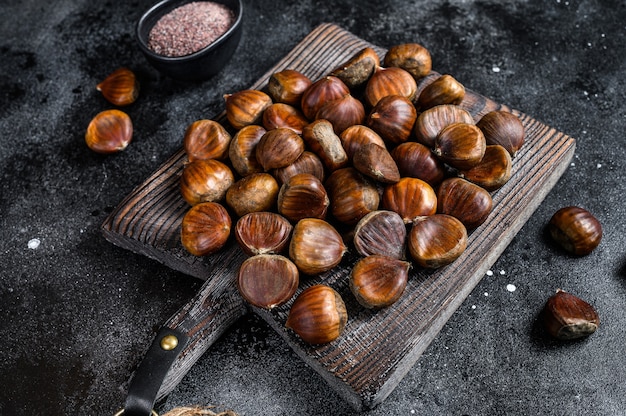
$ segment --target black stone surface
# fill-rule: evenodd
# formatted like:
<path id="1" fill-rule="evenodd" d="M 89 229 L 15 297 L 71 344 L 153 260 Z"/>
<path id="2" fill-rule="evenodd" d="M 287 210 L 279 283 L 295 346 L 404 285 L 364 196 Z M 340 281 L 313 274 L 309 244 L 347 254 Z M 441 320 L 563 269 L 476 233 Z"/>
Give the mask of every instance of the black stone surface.
<path id="1" fill-rule="evenodd" d="M 215 78 L 198 85 L 186 85 L 160 77 L 147 64 L 134 42 L 134 24 L 153 1 L 5 0 L 0 3 L 0 342 L 0 415 L 113 415 L 123 404 L 128 379 L 160 325 L 200 288 L 200 282 L 106 242 L 98 229 L 109 212 L 180 146 L 184 129 L 192 120 L 217 114 L 223 108 L 222 94 L 249 86 L 318 24 L 330 21 L 384 48 L 403 42 L 419 42 L 431 50 L 436 71 L 452 74 L 470 89 L 518 109 L 577 139 L 576 155 L 566 173 L 496 263 L 385 402 L 365 415 L 618 415 L 626 413 L 626 361 L 624 350 L 626 314 L 625 137 L 626 59 L 626 4 L 622 1 L 529 0 L 369 1 L 245 1 L 245 27 L 241 43 L 231 62 Z M 162 413 L 179 405 L 214 405 L 246 415 L 350 415 L 354 412 L 257 317 L 244 317 L 207 352 L 157 410 Z M 97 83 L 118 66 L 130 66 L 143 80 L 140 99 L 126 110 L 135 122 L 134 142 L 121 154 L 102 156 L 87 150 L 83 136 L 89 120 L 98 112 L 111 107 L 94 88 Z M 546 338 L 536 320 L 544 303 L 557 287 L 571 291 L 595 305 L 601 317 L 600 329 L 586 340 L 562 344 Z M 544 226 L 554 211 L 569 204 L 588 208 L 604 225 L 604 239 L 596 251 L 583 258 L 568 257 L 545 237 Z"/>

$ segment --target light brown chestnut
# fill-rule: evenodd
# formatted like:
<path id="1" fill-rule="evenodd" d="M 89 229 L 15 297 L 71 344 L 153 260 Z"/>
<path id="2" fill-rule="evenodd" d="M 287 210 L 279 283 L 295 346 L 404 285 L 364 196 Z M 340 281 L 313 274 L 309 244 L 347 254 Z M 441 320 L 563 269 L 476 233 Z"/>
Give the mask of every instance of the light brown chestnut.
<path id="1" fill-rule="evenodd" d="M 184 216 L 181 225 L 181 244 L 188 252 L 195 256 L 203 256 L 217 252 L 226 244 L 230 235 L 231 227 L 231 219 L 227 211 L 221 204 L 213 202 L 205 202 L 194 205 Z"/>
<path id="2" fill-rule="evenodd" d="M 416 141 L 424 145 L 430 149 L 434 148 L 435 141 L 441 130 L 447 126 L 454 123 L 459 123 L 474 124 L 474 120 L 471 114 L 463 108 L 456 105 L 446 104 L 433 107 L 422 112 L 418 116 L 414 126 L 414 133 Z"/>
<path id="3" fill-rule="evenodd" d="M 259 308 L 270 310 L 287 302 L 293 297 L 298 287 L 299 279 L 299 272 L 294 263 L 284 256 L 276 254 L 261 254 L 247 258 L 240 266 L 237 278 L 237 287 L 239 292 L 248 303 Z"/>
<path id="4" fill-rule="evenodd" d="M 341 98 L 350 93 L 349 89 L 339 78 L 332 76 L 326 76 L 312 83 L 305 91 L 302 96 L 300 107 L 305 116 L 310 120 L 314 120 L 318 111 L 325 103 Z"/>
<path id="5" fill-rule="evenodd" d="M 133 134 L 133 125 L 131 120 L 127 113 L 116 109 L 105 110 L 99 113 L 90 121 L 85 134 L 85 142 L 90 149 L 97 153 L 106 154 L 110 154 L 122 151 L 130 144 Z"/>
<path id="6" fill-rule="evenodd" d="M 229 187 L 226 193 L 225 198 L 226 204 L 233 210 L 236 215 L 240 217 L 252 212 L 263 211 L 268 211 L 274 208 L 276 205 L 279 192 L 279 186 L 275 178 L 271 175 L 267 173 L 254 173 L 238 180 Z"/>
<path id="7" fill-rule="evenodd" d="M 417 80 L 422 78 L 429 74 L 432 68 L 432 58 L 428 49 L 421 45 L 416 43 L 406 43 L 392 46 L 386 53 L 383 60 L 383 65 L 387 67 L 399 67 L 407 71 Z"/>
<path id="8" fill-rule="evenodd" d="M 372 47 L 365 47 L 357 52 L 346 61 L 331 71 L 330 75 L 335 76 L 340 79 L 352 90 L 353 90 L 365 84 L 380 64 L 380 59 Z"/>
<path id="9" fill-rule="evenodd" d="M 292 330 L 305 342 L 312 345 L 329 343 L 340 337 L 344 330 L 348 320 L 348 316 L 345 304 L 340 294 L 329 286 L 319 284 L 304 289 L 295 299 L 290 309 L 285 326 Z"/>
<path id="10" fill-rule="evenodd" d="M 289 221 L 277 213 L 265 211 L 247 213 L 237 220 L 234 232 L 236 240 L 243 252 L 250 256 L 261 254 L 280 254 L 287 248 L 293 227 Z"/>
<path id="11" fill-rule="evenodd" d="M 470 169 L 459 172 L 459 176 L 472 182 L 491 192 L 498 189 L 508 182 L 512 174 L 512 160 L 508 151 L 503 147 L 499 145 L 487 145 L 485 149 L 485 153 L 480 163 Z"/>
<path id="12" fill-rule="evenodd" d="M 336 133 L 332 124 L 329 120 L 323 119 L 318 119 L 307 125 L 303 130 L 302 137 L 307 147 L 317 155 L 327 169 L 331 172 L 339 168 L 344 167 L 348 164 L 349 160 L 341 141 L 340 137 Z"/>
<path id="13" fill-rule="evenodd" d="M 403 259 L 405 254 L 405 244 L 407 233 L 406 226 L 401 216 L 395 212 L 386 210 L 378 210 L 365 215 L 357 224 L 354 230 L 353 243 L 358 253 L 363 256 L 378 254 L 398 259 Z"/>
<path id="14" fill-rule="evenodd" d="M 308 275 L 316 275 L 328 271 L 339 264 L 347 250 L 342 238 L 338 231 L 329 223 L 321 219 L 311 218 L 306 218 L 297 222 L 294 227 L 289 247 L 289 257 L 296 265 L 301 272 Z"/>
<path id="15" fill-rule="evenodd" d="M 433 187 L 437 186 L 444 179 L 446 172 L 444 163 L 432 153 L 432 151 L 421 143 L 409 141 L 401 144 L 392 149 L 391 155 L 395 162 L 402 177 L 412 177 L 422 179 Z"/>
<path id="16" fill-rule="evenodd" d="M 481 225 L 487 219 L 493 208 L 493 201 L 490 193 L 481 187 L 461 178 L 454 177 L 444 180 L 440 185 L 437 192 L 437 212 L 443 214 L 447 214 L 455 217 L 461 221 L 469 231 Z"/>
<path id="17" fill-rule="evenodd" d="M 227 119 L 233 128 L 238 129 L 251 124 L 260 124 L 264 110 L 272 104 L 272 100 L 270 96 L 264 92 L 259 90 L 247 89 L 224 95 L 225 105 L 225 110 Z"/>
<path id="18" fill-rule="evenodd" d="M 467 247 L 467 231 L 463 224 L 456 218 L 445 214 L 433 214 L 435 215 L 421 217 L 415 220 L 408 234 L 407 245 L 411 258 L 419 265 L 425 268 L 434 269 L 442 267 L 450 264 L 460 257 Z"/>
<path id="19" fill-rule="evenodd" d="M 107 101 L 116 106 L 126 106 L 135 102 L 139 95 L 140 86 L 134 72 L 128 68 L 122 67 L 112 72 L 96 86 L 96 90 L 100 92 Z"/>
<path id="20" fill-rule="evenodd" d="M 277 203 L 279 213 L 292 222 L 296 222 L 304 218 L 315 218 L 324 219 L 328 210 L 329 200 L 327 193 L 321 181 L 314 175 L 307 173 L 300 173 L 291 177 L 281 186 Z"/>
<path id="21" fill-rule="evenodd" d="M 326 119 L 332 123 L 334 130 L 337 135 L 341 134 L 345 129 L 353 125 L 359 124 L 363 124 L 365 117 L 365 110 L 361 101 L 357 99 L 350 94 L 347 94 L 337 99 L 326 102 L 320 107 L 315 116 L 315 119 Z"/>
<path id="22" fill-rule="evenodd" d="M 352 160 L 354 154 L 359 147 L 368 143 L 374 143 L 385 148 L 386 145 L 383 139 L 372 129 L 363 125 L 355 125 L 349 127 L 341 133 L 340 138 L 343 147 L 347 155 L 349 160 Z"/>
<path id="23" fill-rule="evenodd" d="M 381 98 L 391 95 L 399 95 L 404 97 L 411 101 L 415 98 L 417 91 L 417 83 L 411 74 L 402 68 L 396 67 L 378 67 L 367 82 L 364 93 L 365 101 L 370 108 L 374 107 Z"/>
<path id="24" fill-rule="evenodd" d="M 305 145 L 301 137 L 291 129 L 283 127 L 267 131 L 261 138 L 256 146 L 255 153 L 256 158 L 266 172 L 273 169 L 282 168 L 291 164 L 299 158 L 305 149 Z"/>
<path id="25" fill-rule="evenodd" d="M 210 159 L 225 160 L 228 156 L 229 148 L 232 137 L 224 127 L 218 121 L 207 119 L 193 121 L 186 129 L 183 142 L 183 146 L 189 160 L 191 161 L 199 159 Z"/>
<path id="26" fill-rule="evenodd" d="M 373 143 L 369 143 L 360 147 L 354 155 L 352 161 L 354 168 L 363 174 L 379 182 L 387 184 L 399 182 L 400 178 L 400 174 L 397 165 L 386 148 Z"/>
<path id="27" fill-rule="evenodd" d="M 437 199 L 435 191 L 429 184 L 422 180 L 417 178 L 403 177 L 397 183 L 386 186 L 382 196 L 382 208 L 398 213 L 402 218 L 405 223 L 410 224 L 417 218 L 435 214 L 437 207 Z"/>
<path id="28" fill-rule="evenodd" d="M 285 167 L 272 170 L 272 174 L 277 180 L 280 185 L 284 184 L 291 177 L 300 173 L 308 173 L 313 175 L 321 181 L 324 181 L 325 175 L 324 165 L 319 157 L 313 152 L 305 150 L 298 159 L 291 164 Z"/>
<path id="29" fill-rule="evenodd" d="M 525 129 L 520 119 L 515 115 L 509 112 L 501 110 L 486 113 L 476 124 L 482 131 L 485 137 L 487 144 L 497 144 L 503 146 L 510 154 L 513 159 L 516 155 L 518 151 L 522 146 L 525 140 Z"/>
<path id="30" fill-rule="evenodd" d="M 366 125 L 376 132 L 386 141 L 395 145 L 401 143 L 408 141 L 411 136 L 412 132 L 417 116 L 417 112 L 414 105 L 408 98 L 398 95 L 390 95 L 380 99 L 369 114 L 366 121 Z"/>
<path id="31" fill-rule="evenodd" d="M 411 266 L 409 262 L 381 255 L 371 255 L 361 259 L 356 263 L 351 271 L 349 279 L 349 287 L 359 304 L 369 309 L 378 309 L 390 306 L 400 299 L 405 290 L 408 280 L 408 272 Z"/>
<path id="32" fill-rule="evenodd" d="M 478 127 L 473 124 L 459 123 L 454 123 L 442 129 L 435 141 L 433 152 L 443 161 L 454 168 L 460 170 L 467 170 L 479 164 L 484 155 L 486 147 L 486 142 L 483 133 Z"/>
<path id="33" fill-rule="evenodd" d="M 285 69 L 271 75 L 268 81 L 267 90 L 274 103 L 285 103 L 299 108 L 301 99 L 304 92 L 313 82 L 305 75 L 297 70 L 289 69 Z"/>
<path id="34" fill-rule="evenodd" d="M 231 140 L 229 147 L 229 159 L 233 168 L 240 176 L 244 177 L 253 173 L 263 172 L 263 168 L 256 158 L 256 146 L 262 137 L 266 132 L 265 128 L 259 125 L 248 125 L 238 130 Z"/>
<path id="35" fill-rule="evenodd" d="M 570 253 L 579 256 L 583 256 L 589 254 L 600 244 L 603 232 L 601 224 L 595 216 L 589 211 L 577 206 L 567 206 L 556 211 L 551 218 L 547 227 L 552 239 L 565 250 Z"/>
<path id="36" fill-rule="evenodd" d="M 457 105 L 461 104 L 465 96 L 465 89 L 463 85 L 451 75 L 447 74 L 440 76 L 422 90 L 418 97 L 416 105 L 421 111 L 431 108 L 438 105 L 448 104 Z"/>
<path id="37" fill-rule="evenodd" d="M 196 160 L 185 165 L 180 180 L 180 190 L 182 196 L 191 206 L 202 202 L 215 202 L 223 200 L 228 190 L 235 181 L 234 176 L 230 168 L 222 162 L 212 159 L 206 160 Z"/>
<path id="38" fill-rule="evenodd" d="M 556 293 L 549 298 L 546 303 L 543 310 L 543 318 L 545 327 L 547 331 L 551 336 L 560 340 L 569 340 L 576 339 L 588 336 L 595 332 L 599 326 L 600 320 L 598 313 L 592 305 L 577 296 L 557 288 Z"/>
<path id="39" fill-rule="evenodd" d="M 281 127 L 289 128 L 298 134 L 301 134 L 303 129 L 309 122 L 308 120 L 300 110 L 293 106 L 285 103 L 274 103 L 267 108 L 263 113 L 262 123 L 265 130 L 270 130 Z"/>
<path id="40" fill-rule="evenodd" d="M 330 201 L 330 211 L 335 219 L 344 224 L 353 225 L 357 223 L 361 218 L 370 212 L 377 210 L 380 202 L 380 197 L 379 192 L 373 180 L 365 176 L 352 167 L 347 167 L 333 171 L 325 182 L 325 187 L 328 193 Z"/>

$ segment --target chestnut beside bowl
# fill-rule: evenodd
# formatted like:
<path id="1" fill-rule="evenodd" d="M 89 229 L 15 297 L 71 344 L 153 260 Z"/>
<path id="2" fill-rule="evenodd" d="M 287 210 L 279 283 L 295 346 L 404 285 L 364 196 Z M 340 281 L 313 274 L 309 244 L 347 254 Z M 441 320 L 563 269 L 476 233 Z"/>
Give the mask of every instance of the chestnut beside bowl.
<path id="1" fill-rule="evenodd" d="M 233 55 L 240 41 L 242 30 L 242 0 L 211 0 L 225 5 L 235 13 L 235 21 L 228 31 L 206 47 L 192 54 L 179 57 L 170 57 L 157 54 L 148 47 L 148 39 L 150 31 L 161 17 L 178 7 L 196 0 L 163 0 L 153 6 L 143 14 L 136 27 L 136 37 L 140 48 L 149 63 L 161 73 L 174 79 L 185 81 L 201 81 L 209 78 L 221 70 Z"/>

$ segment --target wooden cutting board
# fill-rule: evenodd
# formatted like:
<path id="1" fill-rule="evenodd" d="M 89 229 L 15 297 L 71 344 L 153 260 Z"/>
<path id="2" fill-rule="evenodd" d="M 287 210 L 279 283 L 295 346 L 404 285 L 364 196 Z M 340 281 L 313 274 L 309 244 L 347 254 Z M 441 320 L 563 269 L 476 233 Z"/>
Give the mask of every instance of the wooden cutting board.
<path id="1" fill-rule="evenodd" d="M 154 259 L 169 267 L 206 281 L 197 296 L 165 323 L 191 336 L 191 341 L 168 375 L 159 396 L 170 392 L 199 357 L 230 325 L 250 310 L 257 313 L 275 329 L 304 361 L 317 372 L 356 409 L 371 408 L 379 404 L 392 392 L 447 321 L 501 254 L 567 168 L 575 149 L 575 140 L 520 112 L 468 90 L 463 106 L 477 119 L 494 108 L 510 111 L 520 117 L 526 130 L 526 142 L 514 160 L 512 178 L 503 188 L 493 193 L 494 209 L 486 222 L 470 234 L 467 251 L 453 264 L 432 273 L 413 267 L 404 297 L 389 308 L 374 312 L 359 306 L 349 291 L 347 280 L 351 266 L 357 258 L 352 249 L 339 267 L 323 275 L 302 281 L 300 289 L 322 282 L 335 288 L 346 301 L 349 317 L 345 332 L 339 339 L 327 345 L 309 346 L 284 327 L 291 302 L 270 312 L 248 308 L 236 291 L 235 280 L 237 268 L 245 256 L 233 242 L 218 254 L 200 258 L 189 255 L 180 244 L 179 235 L 182 217 L 189 208 L 179 194 L 178 181 L 186 158 L 182 147 L 119 204 L 101 226 L 105 238 L 114 244 Z M 250 88 L 263 89 L 272 73 L 287 68 L 296 69 L 316 80 L 366 46 L 373 47 L 382 57 L 386 51 L 332 24 L 322 24 L 316 28 Z M 225 120 L 223 113 L 215 119 Z"/>

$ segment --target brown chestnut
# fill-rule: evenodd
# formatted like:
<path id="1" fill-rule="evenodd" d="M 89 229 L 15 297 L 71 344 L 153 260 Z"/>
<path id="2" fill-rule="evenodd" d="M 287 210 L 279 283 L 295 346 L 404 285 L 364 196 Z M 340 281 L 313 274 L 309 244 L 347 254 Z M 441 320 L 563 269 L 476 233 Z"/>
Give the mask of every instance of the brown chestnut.
<path id="1" fill-rule="evenodd" d="M 510 154 L 513 159 L 522 146 L 525 140 L 525 130 L 520 118 L 509 112 L 498 110 L 485 114 L 476 124 L 483 132 L 487 144 L 497 144 L 503 146 Z"/>
<path id="2" fill-rule="evenodd" d="M 263 172 L 263 168 L 256 158 L 256 146 L 266 131 L 262 126 L 256 125 L 249 125 L 239 129 L 232 139 L 229 146 L 229 159 L 234 170 L 241 176 L 246 176 L 254 173 Z"/>
<path id="3" fill-rule="evenodd" d="M 306 117 L 310 120 L 314 120 L 318 111 L 325 103 L 341 98 L 350 93 L 349 89 L 339 78 L 332 76 L 325 76 L 311 84 L 302 95 L 300 108 Z"/>
<path id="4" fill-rule="evenodd" d="M 380 136 L 380 135 L 370 128 L 363 125 L 355 125 L 349 127 L 341 133 L 340 138 L 343 147 L 349 160 L 352 160 L 354 154 L 358 149 L 361 146 L 368 143 L 375 143 L 382 147 L 386 146 L 385 142 Z"/>
<path id="5" fill-rule="evenodd" d="M 183 146 L 189 160 L 191 161 L 199 159 L 210 159 L 225 160 L 228 155 L 230 143 L 232 138 L 228 132 L 219 122 L 208 119 L 202 119 L 193 122 L 186 129 L 183 142 Z"/>
<path id="6" fill-rule="evenodd" d="M 417 117 L 417 113 L 414 105 L 408 98 L 397 95 L 392 95 L 381 98 L 373 108 L 369 114 L 366 122 L 367 126 L 371 128 L 379 134 L 383 140 L 393 144 L 398 144 L 408 141 L 411 135 Z"/>
<path id="7" fill-rule="evenodd" d="M 285 256 L 274 254 L 261 254 L 247 258 L 241 265 L 238 272 L 237 283 L 238 291 L 247 302 L 256 307 L 270 310 L 285 303 L 291 299 L 297 290 L 299 279 L 299 272 L 294 263 Z"/>
<path id="8" fill-rule="evenodd" d="M 287 248 L 293 227 L 287 219 L 276 213 L 264 211 L 246 214 L 237 220 L 234 232 L 236 240 L 243 252 L 250 256 L 261 254 L 279 254 Z"/>
<path id="9" fill-rule="evenodd" d="M 405 223 L 410 224 L 417 218 L 435 214 L 437 207 L 437 199 L 435 191 L 429 184 L 422 180 L 417 178 L 403 177 L 397 183 L 386 186 L 382 196 L 382 207 L 387 210 L 393 211 L 399 214 Z"/>
<path id="10" fill-rule="evenodd" d="M 300 110 L 291 105 L 283 103 L 275 103 L 271 105 L 264 111 L 262 120 L 263 126 L 266 130 L 270 130 L 281 127 L 289 128 L 298 134 L 301 134 L 304 127 L 308 124 L 308 120 Z"/>
<path id="11" fill-rule="evenodd" d="M 448 104 L 459 105 L 465 96 L 465 89 L 463 85 L 452 76 L 448 74 L 446 74 L 439 77 L 425 87 L 421 92 L 418 97 L 416 105 L 421 111 L 431 108 L 438 105 Z"/>
<path id="12" fill-rule="evenodd" d="M 379 182 L 387 184 L 392 183 L 397 183 L 400 179 L 400 174 L 396 164 L 386 148 L 373 143 L 369 143 L 360 147 L 353 156 L 353 167 L 363 174 Z"/>
<path id="13" fill-rule="evenodd" d="M 377 210 L 380 202 L 380 197 L 379 192 L 373 180 L 365 176 L 352 167 L 346 167 L 334 171 L 328 178 L 325 183 L 325 187 L 328 193 L 330 201 L 330 210 L 334 218 L 343 224 L 354 225 L 364 216 L 370 212 Z"/>
<path id="14" fill-rule="evenodd" d="M 474 120 L 470 112 L 459 106 L 449 104 L 445 104 L 430 108 L 420 113 L 414 125 L 414 133 L 416 141 L 424 145 L 430 149 L 434 148 L 435 141 L 441 130 L 447 126 L 454 123 L 459 123 L 474 124 Z"/>
<path id="15" fill-rule="evenodd" d="M 181 225 L 181 243 L 188 252 L 195 256 L 202 256 L 214 253 L 221 249 L 227 242 L 230 234 L 231 226 L 231 220 L 226 209 L 221 204 L 213 202 L 204 202 L 194 206 L 184 215 Z"/>
<path id="16" fill-rule="evenodd" d="M 299 107 L 303 92 L 313 83 L 307 76 L 300 72 L 292 69 L 285 69 L 271 75 L 268 81 L 267 90 L 274 103 L 285 103 L 290 105 Z"/>
<path id="17" fill-rule="evenodd" d="M 114 105 L 121 106 L 126 106 L 135 102 L 139 95 L 139 83 L 133 71 L 128 68 L 122 67 L 112 72 L 96 86 L 96 90 L 100 92 L 107 101 Z"/>
<path id="18" fill-rule="evenodd" d="M 321 219 L 311 218 L 306 218 L 297 222 L 294 227 L 289 247 L 289 257 L 296 265 L 301 272 L 308 275 L 316 275 L 328 271 L 339 264 L 347 250 L 342 238 L 336 229 L 329 223 Z"/>
<path id="19" fill-rule="evenodd" d="M 437 192 L 437 212 L 443 214 L 447 214 L 455 217 L 461 221 L 469 231 L 481 225 L 487 219 L 493 208 L 493 201 L 490 193 L 483 188 L 462 178 L 455 177 L 444 180 L 440 185 Z"/>
<path id="20" fill-rule="evenodd" d="M 279 191 L 279 186 L 275 178 L 271 175 L 267 173 L 254 173 L 238 180 L 230 186 L 225 195 L 226 204 L 240 217 L 251 212 L 262 211 L 269 211 L 275 207 Z"/>
<path id="21" fill-rule="evenodd" d="M 560 340 L 570 340 L 588 336 L 595 332 L 599 326 L 600 320 L 598 313 L 591 304 L 576 296 L 560 289 L 557 289 L 556 293 L 549 298 L 546 303 L 543 310 L 543 316 L 545 327 L 550 335 Z"/>
<path id="22" fill-rule="evenodd" d="M 296 161 L 289 165 L 282 168 L 273 169 L 272 173 L 280 185 L 286 182 L 291 177 L 300 173 L 308 173 L 313 175 L 321 181 L 323 181 L 325 177 L 324 165 L 318 156 L 313 152 L 305 150 Z"/>
<path id="23" fill-rule="evenodd" d="M 334 130 L 337 135 L 341 134 L 345 129 L 353 125 L 362 124 L 365 119 L 365 110 L 363 104 L 357 99 L 350 94 L 347 94 L 335 100 L 328 101 L 321 106 L 315 115 L 315 119 L 326 119 L 332 123 Z"/>
<path id="24" fill-rule="evenodd" d="M 481 161 L 475 166 L 467 170 L 459 171 L 459 176 L 475 184 L 480 186 L 490 192 L 498 189 L 508 182 L 512 174 L 512 160 L 508 151 L 503 147 L 499 145 L 487 145 L 485 149 L 485 153 Z"/>
<path id="25" fill-rule="evenodd" d="M 300 135 L 289 128 L 283 127 L 267 131 L 261 138 L 256 146 L 255 153 L 256 158 L 266 172 L 274 169 L 286 167 L 299 158 L 305 149 L 305 145 Z"/>
<path id="26" fill-rule="evenodd" d="M 564 249 L 568 252 L 575 255 L 582 256 L 589 254 L 600 244 L 603 232 L 601 224 L 593 214 L 582 208 L 575 206 L 568 206 L 560 209 L 553 214 L 548 224 L 548 230 L 552 238 Z"/>
<path id="27" fill-rule="evenodd" d="M 426 216 L 415 219 L 409 233 L 407 241 L 407 247 L 412 259 L 418 264 L 423 267 L 433 269 L 442 267 L 450 264 L 460 257 L 467 247 L 467 231 L 464 225 L 456 218 L 445 214 L 435 214 L 430 216 Z"/>
<path id="28" fill-rule="evenodd" d="M 349 279 L 349 287 L 359 304 L 369 309 L 378 309 L 387 307 L 399 300 L 405 290 L 408 280 L 408 272 L 411 266 L 409 262 L 381 255 L 371 255 L 361 259 L 356 263 L 351 271 Z"/>
<path id="29" fill-rule="evenodd" d="M 386 53 L 383 60 L 384 67 L 399 67 L 407 71 L 417 80 L 422 78 L 430 73 L 432 66 L 432 60 L 431 55 L 427 48 L 417 43 L 406 43 L 392 46 Z"/>
<path id="30" fill-rule="evenodd" d="M 340 137 L 336 133 L 332 124 L 329 120 L 323 119 L 319 119 L 312 122 L 303 129 L 302 137 L 307 147 L 317 155 L 324 165 L 329 171 L 333 171 L 348 164 L 348 157 L 342 145 Z"/>
<path id="31" fill-rule="evenodd" d="M 391 151 L 391 155 L 395 162 L 402 177 L 413 177 L 421 179 L 435 187 L 444 179 L 446 172 L 444 163 L 428 148 L 422 144 L 417 142 L 406 142 L 397 146 Z"/>
<path id="32" fill-rule="evenodd" d="M 357 224 L 354 230 L 353 243 L 358 253 L 364 256 L 378 254 L 399 259 L 404 258 L 407 232 L 406 226 L 401 216 L 395 212 L 386 210 L 377 210 L 365 215 Z"/>
<path id="33" fill-rule="evenodd" d="M 206 160 L 196 160 L 185 165 L 180 180 L 180 190 L 182 196 L 191 206 L 201 202 L 214 202 L 221 201 L 225 196 L 227 191 L 235 181 L 234 176 L 230 168 L 222 162 L 212 159 Z"/>
<path id="34" fill-rule="evenodd" d="M 247 89 L 224 95 L 225 103 L 225 110 L 227 119 L 233 128 L 238 129 L 251 124 L 259 124 L 262 119 L 263 112 L 272 104 L 271 97 L 264 92 L 257 90 Z"/>
<path id="35" fill-rule="evenodd" d="M 371 108 L 375 106 L 381 98 L 391 95 L 399 95 L 404 97 L 411 101 L 415 98 L 417 91 L 417 83 L 411 74 L 403 69 L 398 67 L 378 67 L 366 84 L 364 95 L 365 101 Z"/>
<path id="36" fill-rule="evenodd" d="M 321 181 L 314 175 L 307 173 L 300 173 L 289 178 L 281 187 L 278 196 L 277 204 L 279 213 L 292 222 L 296 222 L 304 218 L 317 218 L 324 219 L 328 210 L 329 200 L 327 193 Z"/>
<path id="37" fill-rule="evenodd" d="M 365 84 L 374 72 L 376 68 L 380 66 L 380 59 L 372 47 L 365 47 L 354 54 L 346 61 L 331 71 L 330 75 L 334 76 L 340 79 L 352 90 Z"/>
<path id="38" fill-rule="evenodd" d="M 435 141 L 433 152 L 443 161 L 454 168 L 461 170 L 467 170 L 479 164 L 483 157 L 486 149 L 486 144 L 484 136 L 479 128 L 473 124 L 461 123 L 454 123 L 442 129 Z"/>
<path id="39" fill-rule="evenodd" d="M 105 110 L 99 113 L 89 122 L 85 136 L 85 141 L 88 147 L 95 152 L 103 154 L 109 154 L 118 152 L 124 150 L 132 140 L 133 130 L 133 125 L 131 119 L 125 112 L 115 109 Z"/>

